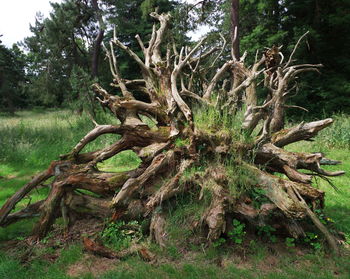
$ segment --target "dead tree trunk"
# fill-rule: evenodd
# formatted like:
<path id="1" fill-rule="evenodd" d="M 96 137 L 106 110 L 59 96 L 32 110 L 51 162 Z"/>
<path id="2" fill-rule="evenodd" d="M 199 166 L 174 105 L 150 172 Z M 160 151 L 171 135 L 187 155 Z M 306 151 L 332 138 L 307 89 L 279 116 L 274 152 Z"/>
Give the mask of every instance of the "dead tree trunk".
<path id="1" fill-rule="evenodd" d="M 207 59 L 220 48 L 203 50 L 203 40 L 192 48 L 182 47 L 180 51 L 168 44 L 165 57 L 161 48 L 171 18 L 169 14 L 154 13 L 150 15 L 160 23 L 154 26 L 150 41 L 145 45 L 139 36 L 135 36 L 145 57 L 142 59 L 114 35 L 108 48 L 104 46 L 112 75 L 114 86 L 120 90 L 120 95 L 112 95 L 97 84 L 92 85 L 98 101 L 118 119 L 119 125 L 96 125 L 70 152 L 51 164 L 47 170 L 38 175 L 10 198 L 0 209 L 0 225 L 5 226 L 22 219 L 41 215 L 33 231 L 33 238 L 43 238 L 58 216 L 63 216 L 70 225 L 74 220 L 70 214 L 83 207 L 86 215 L 91 214 L 103 218 L 114 215 L 113 219 L 134 218 L 147 218 L 150 222 L 150 231 L 154 239 L 162 245 L 166 242 L 166 214 L 158 211 L 165 201 L 171 201 L 180 193 L 197 192 L 200 199 L 205 188 L 210 191 L 211 201 L 198 224 L 206 232 L 209 243 L 226 233 L 226 219 L 236 216 L 254 225 L 263 222 L 277 222 L 280 229 L 296 237 L 304 234 L 303 220 L 309 218 L 324 235 L 334 251 L 338 249 L 334 238 L 318 220 L 313 211 L 324 206 L 324 192 L 312 187 L 312 176 L 324 177 L 342 175 L 342 171 L 328 172 L 320 166 L 332 162 L 320 153 L 312 154 L 289 152 L 282 148 L 294 142 L 311 139 L 321 130 L 332 124 L 332 118 L 300 125 L 283 130 L 284 111 L 290 107 L 285 103 L 295 86 L 289 86 L 300 73 L 307 71 L 317 71 L 321 65 L 302 64 L 294 66 L 292 58 L 300 39 L 287 62 L 283 62 L 283 56 L 277 46 L 267 50 L 251 67 L 245 66 L 244 57 L 227 61 L 210 77 L 210 71 L 202 70 L 201 61 Z M 224 114 L 223 106 L 230 108 L 233 99 L 240 94 L 247 94 L 244 119 L 240 128 L 233 133 L 222 132 L 220 125 L 212 129 L 203 129 L 196 124 L 192 102 L 199 102 L 203 109 L 212 108 Z M 255 209 L 249 202 L 249 192 L 242 192 L 240 196 L 233 195 L 228 185 L 233 183 L 228 175 L 230 168 L 242 168 L 253 178 L 249 189 L 263 189 L 263 195 L 270 201 Z M 99 171 L 97 164 L 125 150 L 133 150 L 142 161 L 139 167 L 129 172 L 112 173 Z M 114 51 L 117 46 L 137 62 L 143 78 L 139 80 L 127 80 L 120 75 L 117 58 Z M 52 177 L 51 189 L 46 199 L 33 204 L 16 212 L 12 212 L 17 204 L 36 187 Z M 121 135 L 115 143 L 102 149 L 87 153 L 81 153 L 84 147 L 105 133 Z M 241 78 L 234 81 L 231 91 L 219 90 L 218 102 L 213 100 L 212 93 L 226 72 L 233 72 Z M 262 127 L 253 143 L 238 142 L 233 135 L 239 133 L 252 134 L 257 127 Z M 209 164 L 206 171 L 189 178 L 183 173 L 204 161 Z M 203 92 L 193 92 L 193 79 L 195 73 L 201 73 L 203 85 Z M 264 100 L 259 100 L 255 92 L 258 85 L 266 87 L 268 92 Z M 148 94 L 150 102 L 139 100 L 133 95 L 135 88 Z M 141 114 L 156 121 L 156 127 L 150 128 L 142 119 Z M 82 194 L 78 189 L 88 190 L 96 195 Z M 287 178 L 281 178 L 274 173 L 285 174 Z M 176 144 L 176 140 L 186 142 L 180 146 Z"/>
<path id="2" fill-rule="evenodd" d="M 96 18 L 98 19 L 99 29 L 98 33 L 94 41 L 93 46 L 92 60 L 91 69 L 91 74 L 94 79 L 98 76 L 98 71 L 99 59 L 101 48 L 101 44 L 103 40 L 104 37 L 105 27 L 101 13 L 101 12 L 98 5 L 98 1 L 96 0 L 92 0 L 92 4 L 95 14 Z"/>

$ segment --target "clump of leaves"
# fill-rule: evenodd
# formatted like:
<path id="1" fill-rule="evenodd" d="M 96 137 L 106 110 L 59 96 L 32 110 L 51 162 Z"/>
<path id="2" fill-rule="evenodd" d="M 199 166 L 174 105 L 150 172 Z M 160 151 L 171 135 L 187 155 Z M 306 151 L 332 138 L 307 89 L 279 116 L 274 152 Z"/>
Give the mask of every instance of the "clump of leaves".
<path id="1" fill-rule="evenodd" d="M 290 238 L 288 237 L 285 239 L 285 243 L 288 248 L 295 247 L 295 238 Z"/>
<path id="2" fill-rule="evenodd" d="M 221 246 L 226 243 L 226 239 L 221 237 L 222 238 L 219 238 L 212 243 L 213 247 L 217 247 Z"/>
<path id="3" fill-rule="evenodd" d="M 188 139 L 186 139 L 176 138 L 175 143 L 174 143 L 176 147 L 180 147 L 178 148 L 186 146 L 190 144 L 190 140 Z"/>
<path id="4" fill-rule="evenodd" d="M 236 244 L 242 244 L 243 241 L 246 234 L 245 228 L 245 224 L 236 219 L 233 219 L 232 225 L 233 223 L 233 229 L 228 232 L 228 235 L 231 240 Z"/>
<path id="5" fill-rule="evenodd" d="M 137 221 L 133 221 L 126 223 L 123 221 L 117 221 L 115 222 L 111 222 L 107 224 L 105 228 L 101 233 L 101 237 L 106 245 L 117 250 L 128 248 L 132 242 L 137 242 L 142 238 L 142 234 L 141 225 Z"/>
<path id="6" fill-rule="evenodd" d="M 334 222 L 331 218 L 327 217 L 321 209 L 317 209 L 316 208 L 315 213 L 319 219 L 322 224 L 327 225 L 331 223 L 335 223 Z"/>
<path id="7" fill-rule="evenodd" d="M 322 247 L 322 245 L 319 241 L 319 238 L 317 234 L 312 232 L 306 232 L 305 235 L 306 235 L 304 239 L 303 239 L 305 243 L 309 244 L 312 247 L 317 251 L 320 251 Z"/>
<path id="8" fill-rule="evenodd" d="M 271 241 L 273 243 L 275 243 L 277 241 L 277 237 L 272 233 L 276 231 L 276 229 L 269 225 L 265 225 L 263 226 L 258 227 L 258 235 L 265 237 Z"/>
<path id="9" fill-rule="evenodd" d="M 254 208 L 258 209 L 260 208 L 262 204 L 270 202 L 270 201 L 266 196 L 266 192 L 264 189 L 258 188 L 252 188 L 250 192 L 249 191 L 249 196 L 250 196 L 252 200 L 252 204 L 254 207 Z"/>

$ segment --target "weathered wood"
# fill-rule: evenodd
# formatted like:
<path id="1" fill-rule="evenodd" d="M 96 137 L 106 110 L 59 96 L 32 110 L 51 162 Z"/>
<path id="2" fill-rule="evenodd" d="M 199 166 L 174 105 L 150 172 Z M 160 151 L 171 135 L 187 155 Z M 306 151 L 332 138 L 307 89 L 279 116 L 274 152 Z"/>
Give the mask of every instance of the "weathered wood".
<path id="1" fill-rule="evenodd" d="M 116 207 L 121 205 L 127 203 L 133 193 L 138 189 L 142 187 L 146 183 L 148 179 L 155 175 L 160 171 L 165 168 L 169 167 L 171 161 L 174 160 L 174 151 L 169 151 L 164 154 L 160 154 L 154 158 L 150 165 L 139 177 L 135 178 L 131 178 L 127 180 L 120 191 L 115 196 L 112 201 L 112 206 Z"/>
<path id="2" fill-rule="evenodd" d="M 255 159 L 255 163 L 266 166 L 272 170 L 285 174 L 293 181 L 304 183 L 311 183 L 312 175 L 302 173 L 297 170 L 302 169 L 309 170 L 318 174 L 326 176 L 337 176 L 342 175 L 346 172 L 342 171 L 331 172 L 321 169 L 320 164 L 323 157 L 322 153 L 304 153 L 290 152 L 278 147 L 271 143 L 268 143 L 263 145 L 257 150 Z"/>
<path id="3" fill-rule="evenodd" d="M 41 183 L 45 181 L 51 177 L 55 174 L 55 167 L 61 162 L 57 161 L 59 162 L 54 161 L 46 171 L 42 172 L 37 175 L 28 183 L 20 189 L 5 202 L 5 204 L 1 207 L 0 212 L 0 225 L 1 225 L 5 222 L 8 215 L 14 208 L 18 202 L 24 198 L 27 194 Z"/>
<path id="4" fill-rule="evenodd" d="M 87 144 L 93 141 L 101 135 L 111 133 L 116 134 L 121 131 L 119 126 L 109 125 L 97 125 L 94 129 L 89 132 L 86 136 L 82 138 L 79 142 L 73 149 L 71 153 L 74 156 L 78 154 Z"/>
<path id="5" fill-rule="evenodd" d="M 1 224 L 2 227 L 5 227 L 11 224 L 21 220 L 24 219 L 38 217 L 40 216 L 40 210 L 42 203 L 43 205 L 44 200 L 40 200 L 42 201 L 39 201 L 29 205 L 23 209 L 14 213 L 9 214 L 6 218 Z"/>
<path id="6" fill-rule="evenodd" d="M 206 187 L 210 191 L 211 195 L 211 202 L 209 206 L 205 211 L 201 218 L 201 223 L 206 225 L 208 229 L 207 239 L 211 242 L 219 238 L 222 233 L 225 232 L 226 226 L 226 220 L 225 216 L 228 209 L 229 203 L 229 193 L 227 187 L 227 178 L 225 170 L 222 168 L 215 168 L 215 169 L 208 171 L 203 178 L 203 186 L 201 187 Z"/>
<path id="7" fill-rule="evenodd" d="M 288 192 L 290 196 L 294 201 L 296 203 L 302 206 L 312 221 L 315 225 L 325 236 L 329 245 L 335 254 L 339 255 L 340 253 L 337 243 L 335 239 L 328 230 L 320 221 L 314 212 L 312 212 L 308 205 L 306 203 L 302 196 L 300 194 L 297 188 L 292 186 L 292 187 L 288 188 Z"/>
<path id="8" fill-rule="evenodd" d="M 279 131 L 272 135 L 271 141 L 274 145 L 278 147 L 282 147 L 295 142 L 303 140 L 308 140 L 316 136 L 318 132 L 327 127 L 333 123 L 333 119 L 328 118 L 323 120 L 307 123 L 300 123 L 298 126 L 283 130 Z"/>
<path id="9" fill-rule="evenodd" d="M 149 199 L 146 205 L 147 211 L 148 212 L 152 212 L 156 206 L 157 206 L 163 202 L 176 195 L 186 190 L 186 189 L 185 185 L 183 185 L 179 184 L 179 180 L 180 180 L 185 170 L 190 167 L 193 163 L 193 160 L 185 160 L 180 164 L 178 172 L 164 185 L 152 196 Z"/>
<path id="10" fill-rule="evenodd" d="M 41 216 L 38 222 L 33 229 L 32 235 L 34 239 L 41 239 L 47 234 L 51 227 L 54 221 L 55 217 L 55 211 L 57 211 L 60 203 L 60 200 L 64 194 L 64 182 L 56 182 L 52 184 L 51 190 L 47 198 L 40 208 Z"/>
<path id="11" fill-rule="evenodd" d="M 156 241 L 162 248 L 166 247 L 167 236 L 166 227 L 166 222 L 164 214 L 156 212 L 154 212 L 152 216 L 150 227 L 150 237 Z"/>
<path id="12" fill-rule="evenodd" d="M 75 192 L 68 192 L 65 201 L 66 206 L 71 210 L 73 210 L 77 212 L 81 211 L 85 214 L 89 214 L 98 217 L 103 218 L 112 217 L 113 211 L 110 206 L 112 198 L 98 198 L 87 195 L 74 193 Z"/>
<path id="13" fill-rule="evenodd" d="M 11 197 L 0 210 L 0 225 L 4 226 L 22 219 L 41 215 L 33 230 L 33 238 L 37 239 L 45 236 L 56 218 L 62 214 L 67 230 L 74 220 L 70 217 L 74 215 L 107 218 L 114 221 L 148 219 L 151 238 L 164 247 L 167 241 L 166 214 L 159 209 L 163 201 L 168 200 L 180 193 L 187 194 L 194 188 L 202 188 L 198 202 L 202 202 L 203 190 L 209 190 L 211 197 L 210 204 L 204 209 L 200 223 L 211 243 L 227 232 L 226 222 L 236 216 L 254 226 L 259 226 L 272 223 L 294 237 L 304 235 L 304 219 L 310 217 L 316 227 L 322 231 L 333 250 L 337 248 L 332 236 L 319 221 L 312 210 L 324 207 L 324 192 L 311 186 L 312 178 L 316 175 L 321 177 L 343 175 L 343 171 L 330 172 L 322 169 L 320 165 L 340 163 L 324 157 L 321 153 L 286 152 L 282 147 L 294 142 L 312 139 L 318 132 L 331 124 L 334 120 L 328 119 L 307 123 L 283 130 L 285 110 L 289 108 L 303 108 L 286 104 L 296 86 L 289 86 L 299 74 L 308 71 L 317 71 L 321 65 L 304 64 L 292 65 L 296 46 L 286 64 L 278 46 L 267 49 L 261 56 L 257 53 L 252 68 L 245 64 L 246 53 L 239 58 L 234 50 L 232 60 L 224 61 L 220 69 L 213 69 L 225 48 L 225 40 L 218 56 L 208 64 L 208 59 L 218 48 L 205 48 L 203 39 L 191 49 L 184 46 L 178 54 L 175 42 L 172 48 L 169 44 L 163 49 L 171 15 L 154 12 L 150 15 L 161 24 L 153 26 L 150 40 L 147 45 L 136 35 L 137 40 L 144 55 L 142 58 L 117 38 L 115 29 L 109 49 L 105 48 L 113 78 L 113 86 L 122 93 L 114 96 L 98 84 L 93 85 L 98 101 L 118 119 L 119 125 L 99 125 L 93 120 L 95 127 L 78 142 L 69 154 L 61 156 L 62 161 L 54 161 L 46 171 L 38 175 Z M 233 123 L 237 122 L 238 110 L 246 108 L 240 130 L 232 131 L 235 125 L 223 127 L 209 123 L 207 128 L 196 127 L 190 97 L 210 109 L 217 108 L 217 115 L 227 117 Z M 129 172 L 113 173 L 98 171 L 98 163 L 113 157 L 125 150 L 133 150 L 141 160 L 140 166 Z M 11 214 L 17 203 L 37 186 L 52 176 L 55 177 L 47 198 Z M 120 75 L 115 47 L 125 51 L 140 67 L 142 79 L 126 80 Z M 152 260 L 149 251 L 135 248 L 119 252 L 111 251 L 89 239 L 83 239 L 86 249 L 99 255 L 117 258 L 137 252 L 147 260 Z M 99 150 L 82 153 L 83 148 L 106 133 L 117 134 L 115 142 Z M 231 175 L 233 163 L 250 176 L 249 185 L 237 185 L 238 193 L 233 194 L 232 188 L 237 181 Z M 268 199 L 258 208 L 254 208 L 249 191 L 257 189 Z M 186 183 L 180 183 L 187 169 L 194 163 L 205 167 L 206 171 L 196 172 Z M 232 78 L 229 93 L 225 81 L 218 92 L 217 101 L 211 104 L 212 94 L 228 71 Z M 256 127 L 262 127 L 255 140 L 242 143 L 243 135 L 252 134 Z M 267 93 L 262 104 L 258 104 L 257 91 L 261 84 Z M 286 179 L 276 176 L 275 172 L 287 175 Z M 257 80 L 264 74 L 264 81 Z M 151 125 L 144 116 L 153 121 Z M 237 40 L 237 28 L 234 33 Z M 209 122 L 213 116 L 207 116 Z"/>

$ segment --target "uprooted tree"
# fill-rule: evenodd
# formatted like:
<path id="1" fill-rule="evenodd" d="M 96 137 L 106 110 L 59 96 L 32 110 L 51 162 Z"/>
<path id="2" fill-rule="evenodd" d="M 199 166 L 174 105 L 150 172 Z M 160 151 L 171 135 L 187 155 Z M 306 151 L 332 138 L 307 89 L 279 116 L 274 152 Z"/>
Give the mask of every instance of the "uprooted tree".
<path id="1" fill-rule="evenodd" d="M 183 46 L 179 52 L 168 31 L 170 15 L 153 12 L 151 16 L 156 20 L 150 40 L 146 46 L 138 35 L 137 40 L 143 53 L 142 58 L 121 42 L 115 34 L 108 48 L 104 47 L 113 77 L 113 85 L 121 92 L 120 96 L 110 94 L 98 84 L 93 85 L 98 101 L 117 118 L 119 125 L 97 125 L 68 153 L 61 156 L 60 160 L 52 162 L 46 171 L 39 174 L 7 200 L 0 210 L 0 226 L 6 226 L 24 218 L 40 216 L 33 230 L 32 239 L 40 239 L 48 233 L 56 218 L 63 217 L 68 227 L 73 224 L 79 211 L 81 216 L 93 215 L 98 217 L 127 220 L 149 219 L 149 234 L 162 246 L 166 241 L 166 210 L 161 211 L 161 206 L 174 200 L 178 194 L 184 195 L 195 192 L 200 200 L 204 192 L 209 193 L 210 200 L 199 221 L 193 224 L 193 231 L 206 236 L 207 242 L 212 242 L 227 232 L 228 219 L 237 218 L 253 226 L 268 224 L 275 226 L 279 231 L 297 238 L 304 235 L 307 226 L 313 226 L 322 232 L 333 251 L 338 251 L 337 239 L 319 220 L 314 211 L 324 207 L 324 192 L 312 186 L 313 177 L 318 176 L 328 180 L 329 176 L 343 175 L 344 171 L 330 172 L 322 169 L 321 165 L 340 163 L 326 158 L 320 153 L 303 153 L 286 151 L 284 147 L 295 142 L 312 139 L 321 130 L 332 124 L 332 118 L 303 124 L 284 129 L 285 110 L 289 108 L 302 108 L 286 104 L 288 99 L 293 95 L 296 87 L 295 79 L 304 72 L 317 71 L 322 65 L 305 64 L 295 65 L 293 55 L 304 36 L 300 38 L 288 59 L 284 59 L 279 47 L 272 47 L 256 57 L 253 66 L 247 66 L 245 62 L 246 53 L 238 61 L 234 56 L 215 70 L 215 65 L 223 61 L 224 39 L 222 47 L 206 48 L 204 39 L 191 48 Z M 126 150 L 133 150 L 142 161 L 138 168 L 124 172 L 103 172 L 96 165 Z M 138 63 L 143 79 L 129 80 L 121 77 L 115 52 L 116 47 L 125 52 Z M 37 187 L 50 179 L 50 190 L 46 199 L 31 204 L 19 211 L 13 212 L 17 203 Z M 86 153 L 81 152 L 84 147 L 102 135 L 107 133 L 120 135 L 115 143 L 102 149 Z M 211 119 L 215 124 L 199 125 L 196 121 L 196 114 L 214 110 L 218 119 Z M 259 189 L 266 201 L 257 207 L 252 204 L 249 193 L 252 189 Z M 251 179 L 246 189 L 230 174 L 243 170 Z M 191 171 L 201 164 L 203 171 Z M 262 102 L 258 97 L 258 91 L 265 96 Z M 220 122 L 225 117 L 226 124 Z M 237 190 L 232 192 L 232 184 Z M 156 123 L 152 128 L 150 122 Z"/>

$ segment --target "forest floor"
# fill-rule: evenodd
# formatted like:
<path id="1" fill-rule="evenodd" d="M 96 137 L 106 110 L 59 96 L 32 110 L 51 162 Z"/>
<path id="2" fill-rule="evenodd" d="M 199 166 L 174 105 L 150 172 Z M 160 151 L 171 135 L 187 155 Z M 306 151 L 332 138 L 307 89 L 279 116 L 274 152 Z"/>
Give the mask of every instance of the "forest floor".
<path id="1" fill-rule="evenodd" d="M 25 238 L 29 235 L 35 220 L 25 220 L 0 229 L 0 278 L 18 279 L 23 278 L 150 278 L 300 278 L 350 278 L 350 116 L 336 116 L 334 126 L 320 133 L 315 142 L 306 142 L 292 145 L 287 149 L 309 152 L 323 152 L 330 158 L 342 161 L 341 169 L 345 170 L 348 174 L 332 179 L 333 183 L 338 187 L 338 192 L 325 181 L 318 181 L 318 187 L 326 192 L 325 218 L 334 221 L 334 228 L 344 233 L 347 239 L 343 246 L 343 253 L 341 257 L 334 257 L 328 253 L 326 244 L 318 240 L 318 234 L 310 234 L 306 239 L 299 241 L 289 238 L 274 237 L 272 229 L 267 228 L 257 235 L 241 233 L 242 243 L 237 245 L 229 241 L 225 243 L 216 242 L 210 247 L 184 244 L 183 221 L 186 215 L 191 214 L 197 209 L 183 198 L 181 209 L 172 213 L 169 230 L 172 240 L 165 249 L 159 249 L 156 245 L 145 242 L 149 250 L 155 255 L 155 259 L 149 263 L 144 261 L 137 255 L 121 260 L 102 258 L 83 252 L 82 240 L 66 242 L 60 236 L 62 224 L 60 220 L 55 224 L 55 230 L 34 247 L 23 246 Z M 0 205 L 36 173 L 46 168 L 51 161 L 57 159 L 60 154 L 67 153 L 93 126 L 89 119 L 75 115 L 68 111 L 23 111 L 12 117 L 0 115 Z M 140 163 L 134 152 L 126 151 L 98 166 L 104 170 L 117 171 L 131 170 Z M 89 145 L 86 150 L 93 150 L 116 141 L 116 136 L 106 135 Z M 32 202 L 42 199 L 47 195 L 47 188 L 41 188 L 19 204 L 18 208 Z M 114 247 L 125 245 L 125 239 L 115 238 Z M 101 124 L 112 119 L 100 116 L 98 120 Z M 105 230 L 113 232 L 113 228 L 106 225 Z"/>

